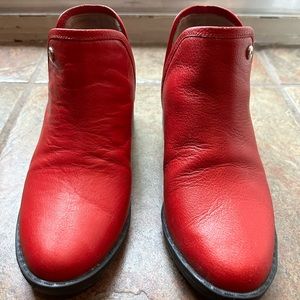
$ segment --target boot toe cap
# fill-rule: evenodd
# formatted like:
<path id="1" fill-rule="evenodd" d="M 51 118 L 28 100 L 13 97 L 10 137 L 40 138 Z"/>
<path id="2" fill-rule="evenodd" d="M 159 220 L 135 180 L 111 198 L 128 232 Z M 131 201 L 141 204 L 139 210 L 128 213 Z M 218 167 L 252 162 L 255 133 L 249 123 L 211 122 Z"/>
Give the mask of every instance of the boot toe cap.
<path id="1" fill-rule="evenodd" d="M 254 240 L 248 236 L 240 237 L 234 236 L 234 233 L 226 238 L 213 229 L 209 236 L 198 232 L 198 234 L 194 232 L 190 235 L 186 230 L 184 245 L 180 242 L 178 248 L 185 259 L 199 276 L 215 287 L 225 291 L 237 293 L 249 293 L 261 288 L 271 271 L 273 259 L 274 245 L 271 241 L 265 241 L 263 242 L 259 239 Z M 190 240 L 188 236 L 194 236 Z"/>
<path id="2" fill-rule="evenodd" d="M 177 248 L 195 271 L 204 279 L 217 288 L 238 293 L 246 293 L 254 291 L 262 286 L 270 273 L 272 266 L 275 243 L 275 229 L 273 212 L 271 200 L 268 193 L 256 194 L 257 198 L 253 197 L 254 193 L 245 189 L 243 195 L 235 192 L 218 194 L 212 190 L 199 192 L 199 188 L 194 190 L 189 187 L 189 192 L 180 190 L 172 194 L 172 201 L 167 201 L 165 209 L 166 222 L 171 236 Z M 199 193 L 203 196 L 199 199 Z"/>
<path id="3" fill-rule="evenodd" d="M 203 262 L 198 259 L 194 265 L 198 272 L 204 271 L 206 280 L 218 288 L 227 291 L 237 293 L 246 293 L 253 292 L 262 287 L 268 276 L 271 270 L 272 261 L 262 255 L 258 254 L 253 251 L 245 251 L 245 253 L 241 251 L 237 253 L 224 254 L 219 255 L 214 253 L 208 258 L 207 262 L 211 265 L 208 267 L 207 263 L 203 264 Z"/>
<path id="4" fill-rule="evenodd" d="M 25 185 L 19 219 L 19 237 L 21 249 L 26 263 L 30 271 L 43 280 L 54 281 L 67 281 L 82 275 L 92 269 L 106 257 L 118 240 L 128 216 L 130 187 L 119 192 L 120 183 L 117 176 L 108 180 L 92 172 L 80 175 L 69 173 L 68 178 L 52 174 L 48 174 L 47 179 L 37 174 L 30 174 Z M 123 187 L 130 186 L 127 182 Z"/>

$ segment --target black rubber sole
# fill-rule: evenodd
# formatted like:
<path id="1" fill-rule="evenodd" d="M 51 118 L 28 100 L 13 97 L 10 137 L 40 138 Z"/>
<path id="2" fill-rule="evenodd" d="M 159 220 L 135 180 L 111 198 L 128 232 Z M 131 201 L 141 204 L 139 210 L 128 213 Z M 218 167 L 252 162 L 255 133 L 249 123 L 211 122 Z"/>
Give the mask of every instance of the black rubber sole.
<path id="1" fill-rule="evenodd" d="M 96 283 L 103 270 L 108 265 L 118 252 L 122 245 L 127 235 L 129 229 L 130 219 L 130 212 L 121 234 L 117 242 L 113 248 L 105 258 L 94 267 L 84 274 L 78 277 L 71 280 L 55 282 L 49 281 L 44 280 L 38 277 L 30 271 L 27 265 L 24 257 L 22 251 L 19 238 L 19 221 L 17 222 L 16 235 L 16 242 L 15 240 L 17 262 L 24 277 L 35 290 L 41 293 L 52 296 L 69 296 L 80 293 L 90 287 Z"/>
<path id="2" fill-rule="evenodd" d="M 178 269 L 188 282 L 195 290 L 197 292 L 208 299 L 213 300 L 218 300 L 225 299 L 229 300 L 240 299 L 257 299 L 264 295 L 267 290 L 271 284 L 275 276 L 277 269 L 277 260 L 278 262 L 277 253 L 277 239 L 276 237 L 273 258 L 272 268 L 266 280 L 262 286 L 255 290 L 250 292 L 244 293 L 238 293 L 224 290 L 217 287 L 208 282 L 208 281 L 199 275 L 186 260 L 177 248 L 171 237 L 171 236 L 168 230 L 164 215 L 164 208 L 162 208 L 162 212 L 161 214 L 163 231 L 167 246 L 170 254 Z"/>

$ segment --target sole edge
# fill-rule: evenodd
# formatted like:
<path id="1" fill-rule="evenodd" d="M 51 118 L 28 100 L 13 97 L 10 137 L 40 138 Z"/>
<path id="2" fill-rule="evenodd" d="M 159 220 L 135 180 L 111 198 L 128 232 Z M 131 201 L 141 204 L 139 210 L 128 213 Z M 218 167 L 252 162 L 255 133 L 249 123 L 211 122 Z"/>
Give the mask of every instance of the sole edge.
<path id="1" fill-rule="evenodd" d="M 24 277 L 27 281 L 32 287 L 32 288 L 41 293 L 52 296 L 70 296 L 82 292 L 90 287 L 97 282 L 98 279 L 102 272 L 116 255 L 119 251 L 124 242 L 129 230 L 130 222 L 130 211 L 127 218 L 127 219 L 120 235 L 115 245 L 103 260 L 94 267 L 82 275 L 73 279 L 65 281 L 59 281 L 57 282 L 44 280 L 40 278 L 31 272 L 26 263 L 25 258 L 23 254 L 20 242 L 19 233 L 19 218 L 17 222 L 15 239 L 16 257 L 19 267 Z"/>
<path id="2" fill-rule="evenodd" d="M 275 234 L 275 245 L 274 249 L 273 258 L 272 268 L 266 280 L 262 286 L 255 290 L 250 292 L 244 293 L 239 293 L 228 291 L 218 288 L 199 275 L 186 260 L 177 248 L 169 232 L 164 215 L 164 207 L 162 207 L 161 215 L 163 231 L 167 246 L 172 259 L 175 263 L 180 272 L 192 287 L 199 293 L 206 297 L 212 300 L 216 299 L 228 299 L 226 300 L 235 299 L 245 299 L 243 300 L 257 299 L 263 296 L 270 286 L 274 279 L 277 271 L 278 257 L 277 241 L 277 237 Z"/>

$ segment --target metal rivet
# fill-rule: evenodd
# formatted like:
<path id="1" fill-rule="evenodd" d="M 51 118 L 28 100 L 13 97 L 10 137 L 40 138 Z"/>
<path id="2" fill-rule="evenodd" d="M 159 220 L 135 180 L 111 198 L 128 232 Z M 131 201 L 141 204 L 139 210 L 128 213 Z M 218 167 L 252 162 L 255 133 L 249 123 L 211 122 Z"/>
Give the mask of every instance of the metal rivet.
<path id="1" fill-rule="evenodd" d="M 53 64 L 55 59 L 54 54 L 54 50 L 50 45 L 48 48 L 48 55 L 49 59 Z"/>
<path id="2" fill-rule="evenodd" d="M 254 52 L 254 48 L 253 45 L 249 45 L 246 51 L 246 58 L 249 60 L 251 60 L 253 56 Z"/>

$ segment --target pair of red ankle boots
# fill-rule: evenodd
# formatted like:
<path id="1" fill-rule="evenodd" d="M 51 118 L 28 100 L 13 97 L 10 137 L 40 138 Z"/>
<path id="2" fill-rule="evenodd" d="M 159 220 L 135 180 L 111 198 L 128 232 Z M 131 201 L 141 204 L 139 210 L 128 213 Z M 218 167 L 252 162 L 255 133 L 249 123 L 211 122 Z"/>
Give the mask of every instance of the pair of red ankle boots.
<path id="1" fill-rule="evenodd" d="M 266 178 L 257 148 L 249 111 L 249 84 L 253 47 L 253 30 L 243 25 L 235 15 L 223 8 L 208 6 L 195 6 L 183 10 L 175 19 L 170 36 L 165 59 L 162 83 L 162 99 L 164 122 L 164 202 L 162 212 L 163 230 L 170 253 L 181 272 L 195 289 L 212 299 L 254 299 L 264 294 L 275 276 L 277 265 L 277 249 L 272 202 Z M 84 5 L 68 10 L 61 15 L 55 28 L 49 31 L 48 51 L 49 61 L 49 98 L 40 139 L 31 162 L 24 189 L 16 233 L 17 260 L 24 276 L 37 290 L 54 295 L 61 295 L 79 292 L 95 282 L 99 274 L 115 255 L 124 240 L 129 227 L 131 179 L 131 137 L 135 88 L 135 69 L 134 60 L 123 23 L 117 14 L 108 7 Z"/>

